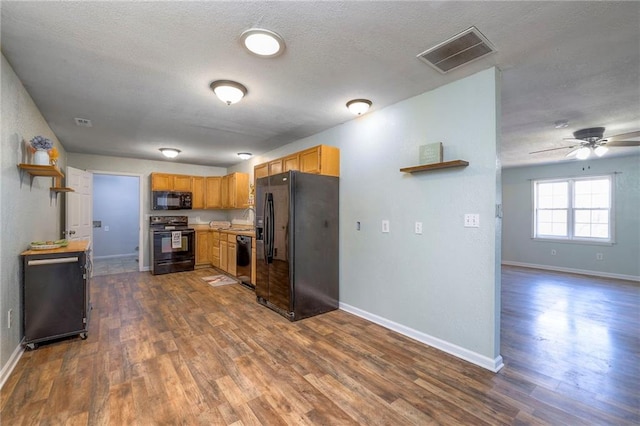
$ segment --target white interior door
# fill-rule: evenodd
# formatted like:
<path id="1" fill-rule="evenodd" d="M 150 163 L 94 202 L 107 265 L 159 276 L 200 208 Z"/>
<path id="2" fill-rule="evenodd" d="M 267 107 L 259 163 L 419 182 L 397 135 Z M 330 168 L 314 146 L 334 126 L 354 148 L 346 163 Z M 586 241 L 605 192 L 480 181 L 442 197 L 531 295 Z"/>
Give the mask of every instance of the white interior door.
<path id="1" fill-rule="evenodd" d="M 67 192 L 66 197 L 65 234 L 67 239 L 72 240 L 88 240 L 92 244 L 92 207 L 93 201 L 92 197 L 93 181 L 93 176 L 91 172 L 87 172 L 82 170 L 67 166 L 66 170 L 67 174 L 66 178 L 67 186 L 75 190 L 72 192 Z"/>

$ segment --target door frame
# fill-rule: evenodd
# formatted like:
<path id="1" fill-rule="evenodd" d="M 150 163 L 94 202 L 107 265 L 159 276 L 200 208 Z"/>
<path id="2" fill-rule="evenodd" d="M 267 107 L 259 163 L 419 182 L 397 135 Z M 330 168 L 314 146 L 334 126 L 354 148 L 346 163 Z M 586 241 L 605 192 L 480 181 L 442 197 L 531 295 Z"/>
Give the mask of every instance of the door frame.
<path id="1" fill-rule="evenodd" d="M 143 259 L 145 259 L 145 253 L 143 229 L 143 179 L 143 174 L 109 171 L 87 170 L 94 174 L 117 176 L 138 177 L 139 185 L 139 212 L 138 216 L 139 222 L 138 249 L 138 272 L 145 271 Z M 93 198 L 94 194 L 92 194 L 92 204 L 93 202 Z"/>

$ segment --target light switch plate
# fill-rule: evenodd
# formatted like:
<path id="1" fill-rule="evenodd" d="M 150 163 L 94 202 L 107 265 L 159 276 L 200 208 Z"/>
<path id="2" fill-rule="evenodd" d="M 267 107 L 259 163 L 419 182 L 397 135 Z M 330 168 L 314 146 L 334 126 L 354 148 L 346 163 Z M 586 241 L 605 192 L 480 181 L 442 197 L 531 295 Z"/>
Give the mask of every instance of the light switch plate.
<path id="1" fill-rule="evenodd" d="M 464 217 L 464 227 L 472 227 L 476 228 L 479 227 L 479 214 L 465 214 Z"/>
<path id="2" fill-rule="evenodd" d="M 415 222 L 415 234 L 422 234 L 422 222 Z"/>
<path id="3" fill-rule="evenodd" d="M 389 233 L 390 231 L 390 224 L 389 220 L 382 220 L 382 232 L 385 233 Z"/>

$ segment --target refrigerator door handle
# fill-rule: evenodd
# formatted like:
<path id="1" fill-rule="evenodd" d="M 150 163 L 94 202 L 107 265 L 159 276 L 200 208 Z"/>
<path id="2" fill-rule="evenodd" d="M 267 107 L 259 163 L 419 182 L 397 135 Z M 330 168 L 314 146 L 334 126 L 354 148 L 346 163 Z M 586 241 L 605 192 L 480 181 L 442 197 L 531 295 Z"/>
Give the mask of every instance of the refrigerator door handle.
<path id="1" fill-rule="evenodd" d="M 275 228 L 274 219 L 274 209 L 273 194 L 268 192 L 267 197 L 267 202 L 268 210 L 267 215 L 269 224 L 266 231 L 267 234 L 266 237 L 268 239 L 267 252 L 266 258 L 268 263 L 272 263 L 273 259 L 274 247 L 274 234 Z"/>
<path id="2" fill-rule="evenodd" d="M 267 192 L 264 197 L 262 212 L 264 220 L 263 245 L 263 258 L 267 264 L 268 246 L 269 242 L 268 241 L 269 218 L 268 211 L 268 199 L 269 193 Z"/>

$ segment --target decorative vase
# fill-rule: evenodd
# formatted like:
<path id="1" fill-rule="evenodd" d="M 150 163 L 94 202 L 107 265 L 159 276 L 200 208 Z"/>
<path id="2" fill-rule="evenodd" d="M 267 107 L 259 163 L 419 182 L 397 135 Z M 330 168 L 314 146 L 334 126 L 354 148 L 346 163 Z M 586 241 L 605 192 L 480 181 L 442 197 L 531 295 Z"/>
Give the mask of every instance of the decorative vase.
<path id="1" fill-rule="evenodd" d="M 33 156 L 33 164 L 36 165 L 49 165 L 50 159 L 48 152 L 45 150 L 36 150 L 36 151 Z"/>

